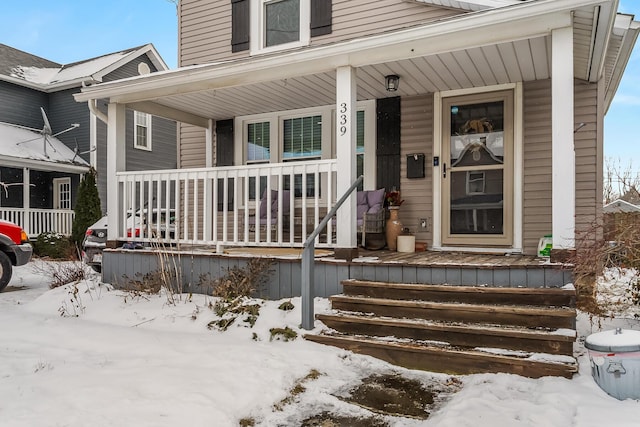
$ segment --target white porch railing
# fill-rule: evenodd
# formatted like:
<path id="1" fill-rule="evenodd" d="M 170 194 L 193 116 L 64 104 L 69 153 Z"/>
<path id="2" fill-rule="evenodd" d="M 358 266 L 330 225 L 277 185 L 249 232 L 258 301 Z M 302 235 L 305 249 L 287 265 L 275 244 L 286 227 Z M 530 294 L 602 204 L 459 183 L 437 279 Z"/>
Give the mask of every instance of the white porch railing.
<path id="1" fill-rule="evenodd" d="M 194 169 L 124 172 L 117 173 L 119 227 L 116 238 L 120 240 L 215 245 L 217 249 L 226 246 L 265 246 L 302 247 L 304 242 L 335 202 L 337 160 L 323 160 Z M 331 220 L 324 231 L 316 240 L 316 247 L 335 246 L 336 220 Z M 260 210 L 260 199 L 263 194 L 267 195 L 266 205 Z M 285 212 L 288 204 L 291 210 Z"/>
<path id="2" fill-rule="evenodd" d="M 56 209 L 16 208 L 0 207 L 0 218 L 15 223 L 23 228 L 30 238 L 34 238 L 44 232 L 55 232 L 67 236 L 71 236 L 74 216 L 74 211 L 65 209 Z"/>

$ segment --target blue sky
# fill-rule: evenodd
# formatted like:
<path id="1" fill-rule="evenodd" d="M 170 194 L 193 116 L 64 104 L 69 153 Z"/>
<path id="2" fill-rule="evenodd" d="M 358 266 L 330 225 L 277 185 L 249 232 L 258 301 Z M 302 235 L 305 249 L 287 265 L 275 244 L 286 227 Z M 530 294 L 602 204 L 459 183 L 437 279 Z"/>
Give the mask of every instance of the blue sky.
<path id="1" fill-rule="evenodd" d="M 0 27 L 0 42 L 59 63 L 69 63 L 152 42 L 170 68 L 175 68 L 177 63 L 177 19 L 175 5 L 167 0 L 22 0 L 3 2 L 2 23 Z M 640 134 L 637 124 L 640 120 L 640 47 L 636 46 L 616 96 L 605 119 L 605 157 L 620 161 L 623 167 L 631 162 L 635 170 L 640 170 Z M 640 20 L 640 0 L 621 0 L 619 11 L 636 15 L 636 20 Z"/>

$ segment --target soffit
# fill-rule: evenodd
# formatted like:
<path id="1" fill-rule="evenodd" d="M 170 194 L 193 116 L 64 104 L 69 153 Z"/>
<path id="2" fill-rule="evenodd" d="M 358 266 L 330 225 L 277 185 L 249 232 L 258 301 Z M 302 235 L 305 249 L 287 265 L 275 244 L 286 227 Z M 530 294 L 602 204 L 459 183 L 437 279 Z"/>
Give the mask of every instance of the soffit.
<path id="1" fill-rule="evenodd" d="M 548 36 L 446 53 L 364 66 L 357 69 L 357 100 L 377 99 L 392 96 L 412 96 L 440 91 L 544 79 L 550 78 L 550 49 Z M 201 116 L 219 119 L 284 110 L 304 108 L 335 103 L 335 72 L 327 72 L 242 86 L 166 96 L 152 100 L 164 106 L 177 109 Z M 384 87 L 384 75 L 397 74 L 401 78 L 399 90 L 395 92 L 387 92 Z"/>
<path id="2" fill-rule="evenodd" d="M 398 59 L 399 55 L 392 55 L 395 60 L 374 59 L 367 61 L 366 56 L 360 55 L 357 70 L 358 100 L 396 96 L 410 96 L 440 91 L 548 79 L 551 75 L 551 39 L 548 31 L 541 34 L 518 38 L 514 35 L 513 40 L 462 49 L 441 52 L 429 55 Z M 165 86 L 161 94 L 141 91 L 142 97 L 127 95 L 127 99 L 118 102 L 150 101 L 172 109 L 181 110 L 202 118 L 224 119 L 239 116 L 333 104 L 335 100 L 335 74 L 333 67 L 324 65 L 323 72 L 313 72 L 313 68 L 301 63 L 302 69 L 298 72 L 297 64 L 291 65 L 286 71 L 288 78 L 258 79 L 261 83 L 247 83 L 247 74 L 242 75 L 220 87 L 219 81 L 213 78 L 193 91 L 183 86 Z M 595 34 L 595 7 L 589 6 L 575 11 L 573 15 L 574 31 L 574 70 L 576 78 L 588 80 Z M 397 92 L 389 93 L 384 90 L 383 81 L 386 74 L 397 74 L 401 77 L 400 88 Z M 175 71 L 185 75 L 182 85 L 189 82 L 188 69 Z M 156 73 L 158 78 L 163 78 L 163 73 Z M 169 76 L 175 73 L 171 71 L 164 75 Z M 132 80 L 131 87 L 136 85 Z"/>

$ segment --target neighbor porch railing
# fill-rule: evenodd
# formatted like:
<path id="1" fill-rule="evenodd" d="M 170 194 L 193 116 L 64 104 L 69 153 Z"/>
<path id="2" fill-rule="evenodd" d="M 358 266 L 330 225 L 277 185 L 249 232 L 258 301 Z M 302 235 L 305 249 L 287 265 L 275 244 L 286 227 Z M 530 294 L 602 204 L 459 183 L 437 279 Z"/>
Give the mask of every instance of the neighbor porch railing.
<path id="1" fill-rule="evenodd" d="M 116 239 L 132 241 L 159 241 L 173 243 L 215 245 L 217 249 L 226 246 L 268 246 L 301 247 L 306 239 L 333 205 L 336 191 L 336 159 L 208 168 L 155 171 L 117 172 L 119 226 Z M 316 246 L 322 247 L 335 246 L 336 223 L 331 219 L 316 240 Z M 267 201 L 260 202 L 262 194 L 267 194 Z M 287 205 L 291 208 L 285 212 Z"/>
<path id="2" fill-rule="evenodd" d="M 65 209 L 19 208 L 0 207 L 0 219 L 10 221 L 22 227 L 30 238 L 34 238 L 44 232 L 55 232 L 67 236 L 71 236 L 74 216 L 74 211 Z"/>

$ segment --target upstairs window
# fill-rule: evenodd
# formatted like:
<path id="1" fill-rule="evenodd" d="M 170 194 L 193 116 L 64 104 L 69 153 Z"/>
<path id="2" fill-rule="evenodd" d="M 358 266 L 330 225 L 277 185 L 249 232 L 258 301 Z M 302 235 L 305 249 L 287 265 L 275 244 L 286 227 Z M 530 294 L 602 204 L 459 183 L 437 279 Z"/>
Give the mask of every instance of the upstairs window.
<path id="1" fill-rule="evenodd" d="M 332 0 L 231 0 L 231 16 L 232 20 L 231 39 L 231 52 L 239 52 L 249 50 L 251 54 L 255 54 L 289 48 L 309 45 L 311 37 L 326 35 L 332 33 Z"/>
<path id="2" fill-rule="evenodd" d="M 134 111 L 134 148 L 144 150 L 151 151 L 151 116 L 150 114 Z"/>
<path id="3" fill-rule="evenodd" d="M 269 47 L 299 41 L 300 39 L 300 0 L 273 0 L 264 2 L 264 15 L 265 47 Z"/>

